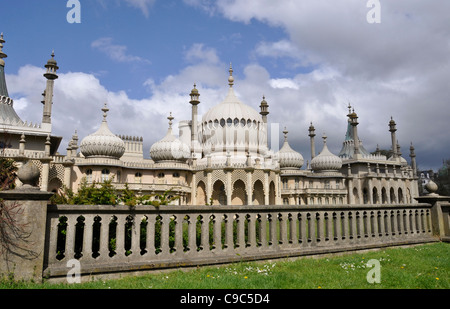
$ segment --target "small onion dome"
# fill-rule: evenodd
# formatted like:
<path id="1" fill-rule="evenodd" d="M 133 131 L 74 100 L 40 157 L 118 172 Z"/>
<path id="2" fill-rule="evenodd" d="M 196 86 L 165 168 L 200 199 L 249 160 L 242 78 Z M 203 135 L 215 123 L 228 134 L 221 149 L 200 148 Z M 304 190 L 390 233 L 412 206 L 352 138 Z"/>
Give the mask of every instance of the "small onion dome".
<path id="1" fill-rule="evenodd" d="M 165 137 L 161 140 L 152 145 L 150 151 L 150 155 L 152 159 L 156 162 L 163 161 L 183 161 L 187 160 L 190 156 L 190 147 L 175 137 L 172 133 L 172 120 L 174 119 L 170 113 L 169 120 L 169 128 L 167 133 Z"/>
<path id="2" fill-rule="evenodd" d="M 320 154 L 315 157 L 311 160 L 311 168 L 315 171 L 334 171 L 339 170 L 342 166 L 342 159 L 339 157 L 331 153 L 328 149 L 326 142 L 327 137 L 325 135 L 323 136 L 324 144 L 323 148 Z"/>
<path id="3" fill-rule="evenodd" d="M 81 153 L 86 157 L 105 157 L 118 159 L 124 155 L 125 149 L 125 144 L 123 140 L 111 132 L 109 128 L 106 119 L 108 110 L 106 103 L 102 111 L 104 112 L 103 119 L 102 123 L 99 129 L 94 133 L 84 138 L 81 143 L 80 146 Z"/>
<path id="4" fill-rule="evenodd" d="M 291 148 L 288 142 L 287 136 L 288 132 L 285 127 L 285 130 L 283 131 L 285 140 L 283 145 L 279 152 L 277 153 L 278 155 L 279 160 L 280 168 L 300 168 L 303 166 L 304 160 L 302 155 Z"/>

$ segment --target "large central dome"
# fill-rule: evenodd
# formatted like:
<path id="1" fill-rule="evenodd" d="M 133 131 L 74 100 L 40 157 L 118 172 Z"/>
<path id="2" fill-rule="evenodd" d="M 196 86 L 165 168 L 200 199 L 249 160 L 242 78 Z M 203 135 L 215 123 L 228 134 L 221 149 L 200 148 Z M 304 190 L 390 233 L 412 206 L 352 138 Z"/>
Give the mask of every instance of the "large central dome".
<path id="1" fill-rule="evenodd" d="M 201 142 L 203 147 L 204 156 L 211 155 L 214 161 L 219 161 L 229 154 L 234 158 L 235 163 L 246 160 L 248 154 L 252 157 L 263 157 L 267 152 L 267 137 L 266 126 L 261 116 L 256 110 L 249 106 L 242 103 L 235 94 L 233 89 L 234 81 L 232 74 L 233 70 L 230 67 L 230 72 L 229 83 L 230 87 L 227 95 L 223 102 L 212 108 L 203 116 L 199 129 Z"/>

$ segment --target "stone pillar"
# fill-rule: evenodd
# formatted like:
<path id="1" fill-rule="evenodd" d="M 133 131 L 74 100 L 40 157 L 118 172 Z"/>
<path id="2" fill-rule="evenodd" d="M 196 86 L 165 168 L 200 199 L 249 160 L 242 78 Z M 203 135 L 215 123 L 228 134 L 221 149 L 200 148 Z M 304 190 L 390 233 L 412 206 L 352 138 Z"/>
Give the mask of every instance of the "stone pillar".
<path id="1" fill-rule="evenodd" d="M 0 246 L 0 276 L 8 276 L 13 274 L 15 280 L 33 280 L 39 283 L 42 279 L 44 256 L 44 251 L 46 240 L 47 204 L 53 193 L 40 191 L 38 187 L 32 187 L 27 184 L 15 190 L 3 191 L 0 192 L 0 199 L 4 199 L 1 208 L 1 215 L 4 217 L 7 211 L 14 221 L 13 225 L 4 225 L 3 231 L 9 238 L 8 243 L 3 242 Z"/>
<path id="2" fill-rule="evenodd" d="M 439 236 L 441 240 L 446 241 L 450 241 L 450 226 L 449 209 L 450 207 L 441 205 L 444 203 L 448 204 L 450 201 L 450 196 L 441 196 L 435 193 L 438 189 L 437 185 L 433 181 L 429 181 L 425 187 L 429 194 L 425 196 L 417 197 L 416 200 L 420 203 L 427 203 L 432 205 L 431 211 L 432 231 L 433 235 Z"/>

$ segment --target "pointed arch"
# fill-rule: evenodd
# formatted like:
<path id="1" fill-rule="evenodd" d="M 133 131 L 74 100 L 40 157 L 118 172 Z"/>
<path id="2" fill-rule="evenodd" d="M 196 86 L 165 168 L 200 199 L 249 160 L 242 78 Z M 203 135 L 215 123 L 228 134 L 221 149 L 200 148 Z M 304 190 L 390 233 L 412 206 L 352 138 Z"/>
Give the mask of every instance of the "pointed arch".
<path id="1" fill-rule="evenodd" d="M 264 188 L 263 184 L 260 180 L 256 180 L 253 187 L 253 205 L 264 205 Z"/>
<path id="2" fill-rule="evenodd" d="M 275 205 L 276 203 L 275 194 L 276 196 L 275 189 L 275 185 L 273 181 L 271 181 L 269 185 L 269 205 Z"/>
<path id="3" fill-rule="evenodd" d="M 235 181 L 233 185 L 232 191 L 231 202 L 232 200 L 232 205 L 244 205 L 248 204 L 247 201 L 247 197 L 245 184 L 242 180 L 238 179 L 240 180 Z"/>
<path id="4" fill-rule="evenodd" d="M 226 205 L 227 203 L 227 196 L 225 191 L 225 187 L 224 183 L 220 180 L 218 180 L 214 183 L 213 187 L 212 196 L 212 204 L 215 205 Z"/>
<path id="5" fill-rule="evenodd" d="M 206 187 L 204 182 L 202 181 L 200 181 L 197 186 L 196 193 L 196 200 L 198 205 L 205 205 L 210 202 L 208 201 L 206 201 Z"/>

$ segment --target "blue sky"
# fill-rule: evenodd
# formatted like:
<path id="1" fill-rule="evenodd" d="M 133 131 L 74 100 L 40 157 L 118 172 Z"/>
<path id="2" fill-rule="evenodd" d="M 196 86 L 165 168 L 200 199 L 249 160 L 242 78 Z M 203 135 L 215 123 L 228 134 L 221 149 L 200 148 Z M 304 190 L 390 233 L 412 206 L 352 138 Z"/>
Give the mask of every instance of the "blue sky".
<path id="1" fill-rule="evenodd" d="M 445 0 L 422 1 L 416 0 L 381 1 L 380 23 L 372 24 L 367 22 L 368 9 L 366 0 L 278 0 L 81 0 L 81 24 L 67 23 L 67 0 L 16 0 L 0 2 L 0 30 L 5 36 L 6 70 L 8 88 L 18 113 L 24 121 L 40 122 L 42 112 L 41 94 L 45 86 L 42 69 L 54 48 L 60 71 L 55 87 L 53 114 L 53 133 L 64 138 L 60 150 L 63 154 L 71 136 L 76 129 L 81 139 L 92 132 L 100 125 L 102 104 L 107 101 L 111 109 L 108 117 L 111 130 L 116 134 L 144 136 L 146 157 L 152 144 L 164 136 L 169 112 L 173 112 L 176 121 L 188 119 L 190 114 L 189 93 L 195 81 L 201 94 L 200 114 L 222 101 L 226 94 L 229 62 L 233 64 L 236 92 L 243 102 L 257 109 L 264 94 L 269 104 L 269 121 L 288 128 L 290 145 L 308 159 L 310 154 L 307 132 L 310 122 L 314 123 L 318 135 L 316 148 L 321 149 L 320 136 L 325 132 L 331 152 L 338 153 L 345 137 L 347 105 L 351 103 L 360 117 L 359 133 L 365 147 L 372 152 L 377 145 L 386 149 L 390 147 L 388 123 L 392 115 L 398 124 L 397 136 L 405 158 L 409 160 L 409 145 L 413 141 L 420 168 L 439 168 L 443 159 L 450 157 L 449 121 L 450 110 L 448 82 L 450 78 L 450 23 L 447 14 L 450 10 L 450 2 Z"/>

